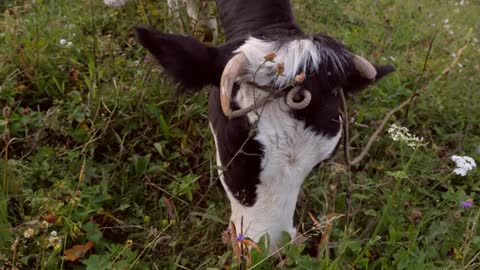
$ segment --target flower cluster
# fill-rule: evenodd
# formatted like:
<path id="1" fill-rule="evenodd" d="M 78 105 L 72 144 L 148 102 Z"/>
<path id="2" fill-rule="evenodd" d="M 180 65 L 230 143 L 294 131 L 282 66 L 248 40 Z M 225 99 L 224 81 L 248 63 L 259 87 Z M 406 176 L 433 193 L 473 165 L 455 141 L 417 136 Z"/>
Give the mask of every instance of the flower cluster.
<path id="1" fill-rule="evenodd" d="M 57 251 L 61 249 L 61 239 L 57 236 L 57 232 L 56 231 L 52 231 L 50 234 L 49 239 L 48 237 L 49 246 L 53 247 L 55 251 L 56 250 Z"/>
<path id="2" fill-rule="evenodd" d="M 458 175 L 463 176 L 465 176 L 468 172 L 472 170 L 476 167 L 476 164 L 472 157 L 466 156 L 462 156 L 452 155 L 451 160 L 455 162 L 457 167 L 453 172 Z"/>
<path id="3" fill-rule="evenodd" d="M 59 42 L 61 46 L 70 47 L 74 44 L 70 41 L 65 40 L 67 39 L 61 39 Z"/>
<path id="4" fill-rule="evenodd" d="M 395 124 L 393 124 L 389 127 L 388 131 L 389 135 L 393 141 L 398 141 L 406 143 L 408 146 L 414 149 L 422 144 L 423 139 L 424 138 L 413 135 L 409 132 L 408 128 L 399 126 Z"/>
<path id="5" fill-rule="evenodd" d="M 449 20 L 448 18 L 443 21 L 444 25 L 443 26 L 446 31 L 451 35 L 455 34 L 454 33 L 454 31 L 450 28 L 452 28 L 450 24 L 449 25 Z"/>
<path id="6" fill-rule="evenodd" d="M 124 5 L 125 4 L 125 0 L 104 0 L 104 3 L 109 6 L 114 7 L 120 7 Z"/>
<path id="7" fill-rule="evenodd" d="M 28 239 L 32 238 L 35 234 L 35 230 L 33 228 L 29 228 L 27 229 L 23 232 L 23 236 L 27 239 Z"/>

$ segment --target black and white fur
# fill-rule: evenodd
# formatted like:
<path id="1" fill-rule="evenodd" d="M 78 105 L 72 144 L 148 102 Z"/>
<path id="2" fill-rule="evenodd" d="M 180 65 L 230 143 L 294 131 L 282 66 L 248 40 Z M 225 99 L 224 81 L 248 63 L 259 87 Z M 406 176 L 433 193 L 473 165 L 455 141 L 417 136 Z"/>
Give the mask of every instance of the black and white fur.
<path id="1" fill-rule="evenodd" d="M 289 0 L 216 0 L 217 8 L 228 41 L 217 47 L 208 46 L 191 37 L 167 34 L 145 27 L 136 27 L 138 41 L 151 52 L 170 75 L 186 87 L 198 89 L 206 85 L 211 85 L 208 116 L 217 151 L 217 163 L 222 169 L 221 180 L 230 201 L 232 210 L 231 220 L 238 228 L 243 227 L 245 235 L 255 240 L 268 233 L 273 249 L 280 239 L 282 230 L 295 235 L 293 219 L 298 193 L 305 178 L 315 165 L 331 156 L 341 137 L 341 120 L 338 112 L 339 98 L 335 90 L 340 87 L 347 92 L 360 90 L 394 70 L 391 66 L 375 66 L 377 73 L 375 80 L 364 78 L 355 68 L 352 54 L 341 43 L 323 34 L 304 34 L 294 22 Z M 286 105 L 284 98 L 275 99 L 256 112 L 251 112 L 247 115 L 229 120 L 223 113 L 220 103 L 219 84 L 223 69 L 230 58 L 237 53 L 244 53 L 249 63 L 235 84 L 231 106 L 235 109 L 244 108 L 252 104 L 254 100 L 265 93 L 246 84 L 247 81 L 254 81 L 258 84 L 281 88 L 290 83 L 298 73 L 304 72 L 307 76 L 302 86 L 311 92 L 312 100 L 306 108 L 294 111 Z M 282 76 L 275 75 L 277 63 L 284 63 L 285 70 Z M 273 62 L 265 62 L 264 56 L 274 51 L 276 56 Z M 250 137 L 251 127 L 256 127 L 254 135 Z"/>

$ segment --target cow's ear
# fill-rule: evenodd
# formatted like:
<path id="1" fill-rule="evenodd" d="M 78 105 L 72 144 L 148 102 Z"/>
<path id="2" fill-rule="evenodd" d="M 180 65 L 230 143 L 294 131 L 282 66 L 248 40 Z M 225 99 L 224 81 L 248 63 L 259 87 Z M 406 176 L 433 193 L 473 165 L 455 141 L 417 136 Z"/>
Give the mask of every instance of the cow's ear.
<path id="1" fill-rule="evenodd" d="M 179 82 L 186 87 L 197 89 L 209 84 L 218 84 L 219 79 L 222 71 L 216 63 L 218 56 L 218 52 L 217 48 L 208 46 L 202 43 L 196 39 L 191 37 L 164 33 L 148 27 L 142 26 L 137 26 L 135 30 L 138 42 L 143 46 L 150 51 L 164 69 Z"/>
<path id="2" fill-rule="evenodd" d="M 366 78 L 362 73 L 355 69 L 353 71 L 348 78 L 346 87 L 347 91 L 351 92 L 355 92 L 360 91 L 366 88 L 370 85 L 376 82 L 382 78 L 395 70 L 395 68 L 391 65 L 376 65 L 374 64 L 372 65 L 375 70 L 375 77 L 370 78 Z"/>

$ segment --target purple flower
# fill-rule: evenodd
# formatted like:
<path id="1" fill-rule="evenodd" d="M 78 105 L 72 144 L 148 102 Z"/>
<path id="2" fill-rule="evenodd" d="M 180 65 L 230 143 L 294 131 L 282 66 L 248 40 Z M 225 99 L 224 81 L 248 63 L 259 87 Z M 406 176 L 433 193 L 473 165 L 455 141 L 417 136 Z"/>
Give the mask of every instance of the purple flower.
<path id="1" fill-rule="evenodd" d="M 473 207 L 473 201 L 471 200 L 467 200 L 465 201 L 461 201 L 460 204 L 461 207 L 464 208 L 468 209 Z"/>
<path id="2" fill-rule="evenodd" d="M 245 240 L 245 236 L 241 234 L 239 234 L 236 238 L 237 241 L 240 241 Z"/>
<path id="3" fill-rule="evenodd" d="M 145 56 L 144 61 L 143 59 L 144 63 L 146 63 L 150 61 L 150 60 L 149 56 Z"/>

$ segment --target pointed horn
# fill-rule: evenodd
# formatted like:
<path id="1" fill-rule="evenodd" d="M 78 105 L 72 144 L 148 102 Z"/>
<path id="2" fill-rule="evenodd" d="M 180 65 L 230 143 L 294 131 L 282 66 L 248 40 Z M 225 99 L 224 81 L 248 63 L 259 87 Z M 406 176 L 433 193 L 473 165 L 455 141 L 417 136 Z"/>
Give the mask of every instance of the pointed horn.
<path id="1" fill-rule="evenodd" d="M 244 53 L 239 53 L 229 60 L 224 69 L 222 75 L 220 85 L 220 100 L 223 113 L 228 117 L 232 112 L 230 106 L 233 85 L 237 77 L 239 77 L 241 72 L 243 68 L 247 62 L 247 59 Z"/>
<path id="2" fill-rule="evenodd" d="M 354 55 L 353 61 L 355 65 L 356 70 L 365 78 L 372 80 L 374 80 L 377 74 L 377 72 L 374 66 L 368 61 L 364 58 L 360 56 L 356 55 Z"/>

